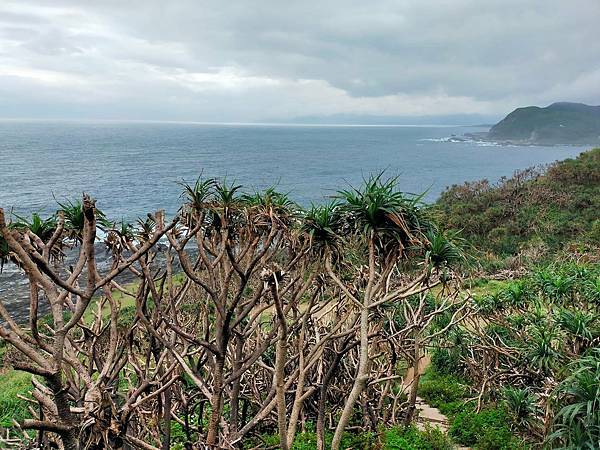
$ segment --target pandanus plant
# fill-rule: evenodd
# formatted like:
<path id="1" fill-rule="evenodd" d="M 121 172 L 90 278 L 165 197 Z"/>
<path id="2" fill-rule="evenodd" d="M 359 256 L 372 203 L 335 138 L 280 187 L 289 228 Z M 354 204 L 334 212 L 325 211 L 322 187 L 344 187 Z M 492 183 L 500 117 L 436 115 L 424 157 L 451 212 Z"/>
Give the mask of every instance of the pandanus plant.
<path id="1" fill-rule="evenodd" d="M 326 259 L 326 268 L 329 275 L 352 300 L 356 305 L 360 305 L 359 350 L 359 361 L 353 385 L 345 404 L 332 441 L 332 449 L 340 448 L 341 438 L 353 412 L 355 404 L 366 386 L 369 376 L 370 323 L 369 314 L 377 306 L 402 300 L 415 293 L 413 287 L 422 292 L 428 289 L 427 278 L 430 273 L 429 263 L 439 265 L 452 262 L 454 249 L 432 236 L 433 244 L 426 235 L 435 231 L 430 222 L 419 207 L 421 197 L 409 197 L 397 190 L 397 178 L 384 179 L 381 173 L 366 179 L 361 188 L 351 188 L 338 192 L 339 207 L 315 211 L 324 223 L 333 222 L 334 212 L 341 215 L 340 221 L 345 241 L 358 241 L 366 250 L 366 273 L 357 273 L 358 279 L 354 284 L 354 294 L 333 270 L 330 257 Z M 390 288 L 386 281 L 399 264 L 418 254 L 425 255 L 426 269 L 418 280 L 406 286 Z M 313 223 L 313 239 L 318 236 L 326 240 L 322 243 L 332 247 L 340 232 L 328 226 L 314 227 L 318 223 Z"/>
<path id="2" fill-rule="evenodd" d="M 179 211 L 181 217 L 183 222 L 186 226 L 193 227 L 196 220 L 198 220 L 202 211 L 206 206 L 206 204 L 212 192 L 215 182 L 215 180 L 211 178 L 206 179 L 201 176 L 196 179 L 193 185 L 185 182 L 178 183 L 183 187 L 183 190 L 180 197 L 185 200 Z"/>
<path id="3" fill-rule="evenodd" d="M 285 226 L 289 226 L 293 224 L 295 219 L 298 215 L 299 207 L 290 199 L 288 194 L 279 192 L 274 187 L 270 187 L 262 191 L 256 191 L 251 194 L 241 194 L 240 199 L 241 204 L 245 208 L 248 222 L 251 225 L 257 227 L 270 227 L 272 220 L 276 220 Z"/>
<path id="4" fill-rule="evenodd" d="M 73 241 L 75 245 L 82 242 L 83 238 L 83 233 L 85 221 L 84 210 L 81 200 L 67 200 L 63 202 L 57 202 L 60 207 L 59 211 L 64 217 L 64 231 L 65 237 Z M 95 210 L 97 227 L 101 229 L 106 229 L 111 227 L 112 223 L 108 220 L 103 212 L 96 208 Z"/>
<path id="5" fill-rule="evenodd" d="M 47 242 L 52 236 L 57 227 L 57 220 L 55 216 L 51 216 L 43 220 L 38 213 L 33 213 L 30 219 L 15 215 L 18 221 L 14 223 L 14 228 L 22 230 L 28 230 L 40 238 L 43 242 Z"/>
<path id="6" fill-rule="evenodd" d="M 571 373 L 558 387 L 556 393 L 557 399 L 567 404 L 560 409 L 555 418 L 553 431 L 548 439 L 553 447 L 569 449 L 597 449 L 600 442 L 600 349 L 596 348 L 588 354 L 570 365 Z"/>
<path id="7" fill-rule="evenodd" d="M 600 319 L 597 313 L 578 310 L 571 310 L 563 307 L 557 314 L 557 322 L 562 329 L 566 332 L 567 336 L 571 342 L 571 349 L 576 355 L 584 352 L 597 337 L 600 336 L 600 330 L 598 327 L 600 323 Z"/>
<path id="8" fill-rule="evenodd" d="M 557 366 L 562 359 L 562 355 L 557 348 L 558 347 L 556 330 L 545 327 L 534 328 L 531 336 L 531 340 L 526 351 L 526 360 L 542 374 L 550 374 Z"/>
<path id="9" fill-rule="evenodd" d="M 128 223 L 123 218 L 119 224 L 115 223 L 110 227 L 105 230 L 107 233 L 104 242 L 108 250 L 112 252 L 113 256 L 118 257 L 122 255 L 123 251 L 127 249 L 131 242 L 133 242 L 136 236 L 136 232 L 132 224 Z"/>
<path id="10" fill-rule="evenodd" d="M 51 260 L 64 256 L 63 251 L 63 242 L 61 233 L 62 225 L 60 230 L 56 214 L 44 219 L 37 213 L 33 213 L 30 219 L 14 214 L 18 220 L 12 224 L 13 228 L 18 230 L 23 233 L 30 233 L 34 236 L 33 245 L 37 245 L 35 241 L 42 244 L 37 246 L 43 246 L 47 243 L 52 240 L 57 230 L 59 234 L 55 237 L 56 241 L 53 245 L 49 256 Z"/>
<path id="11" fill-rule="evenodd" d="M 331 257 L 337 261 L 341 256 L 341 238 L 340 234 L 342 221 L 341 222 L 340 206 L 338 202 L 334 201 L 321 205 L 313 205 L 303 213 L 301 231 L 306 238 L 312 251 L 316 254 L 323 256 Z"/>
<path id="12" fill-rule="evenodd" d="M 504 401 L 513 423 L 517 427 L 522 430 L 527 430 L 535 426 L 538 421 L 538 417 L 540 414 L 540 409 L 537 405 L 537 397 L 528 388 L 508 387 L 503 390 Z"/>

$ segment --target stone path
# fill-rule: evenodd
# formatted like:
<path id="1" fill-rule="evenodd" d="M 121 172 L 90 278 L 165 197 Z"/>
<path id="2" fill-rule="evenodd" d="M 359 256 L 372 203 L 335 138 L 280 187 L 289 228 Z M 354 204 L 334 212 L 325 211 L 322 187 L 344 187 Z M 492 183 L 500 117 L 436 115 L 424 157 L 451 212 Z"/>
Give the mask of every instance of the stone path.
<path id="1" fill-rule="evenodd" d="M 424 429 L 425 424 L 429 424 L 438 427 L 445 433 L 448 431 L 449 425 L 447 417 L 440 412 L 440 410 L 429 405 L 421 398 L 417 396 L 416 407 L 418 412 L 417 423 L 417 428 Z"/>
<path id="2" fill-rule="evenodd" d="M 448 418 L 437 409 L 429 405 L 421 398 L 417 396 L 416 402 L 417 416 L 416 424 L 419 429 L 424 430 L 426 424 L 436 427 L 445 433 L 447 433 L 449 428 L 449 423 Z M 419 373 L 422 375 L 430 363 L 430 359 L 427 355 L 419 361 Z M 409 368 L 405 377 L 404 378 L 404 384 L 407 391 L 410 385 L 413 381 L 413 369 Z M 471 450 L 467 447 L 457 447 L 457 450 Z"/>

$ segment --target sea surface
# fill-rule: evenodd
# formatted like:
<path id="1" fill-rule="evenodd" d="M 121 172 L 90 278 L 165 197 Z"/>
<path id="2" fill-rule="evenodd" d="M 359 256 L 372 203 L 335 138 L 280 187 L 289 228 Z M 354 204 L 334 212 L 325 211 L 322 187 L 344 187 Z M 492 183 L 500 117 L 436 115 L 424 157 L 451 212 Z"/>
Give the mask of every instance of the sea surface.
<path id="1" fill-rule="evenodd" d="M 484 178 L 496 180 L 517 170 L 575 156 L 585 149 L 576 147 L 504 146 L 472 141 L 457 140 L 453 137 L 487 130 L 479 127 L 415 126 L 323 126 L 223 125 L 184 123 L 153 123 L 0 121 L 0 207 L 23 216 L 38 212 L 46 215 L 57 210 L 57 201 L 80 198 L 84 191 L 96 198 L 98 207 L 112 220 L 134 220 L 158 209 L 165 209 L 168 215 L 175 214 L 180 203 L 181 180 L 192 182 L 200 175 L 223 178 L 242 184 L 250 191 L 275 185 L 302 205 L 320 202 L 338 189 L 360 185 L 363 178 L 383 170 L 390 176 L 398 176 L 400 190 L 411 193 L 427 192 L 423 199 L 432 203 L 448 185 Z M 0 276 L 0 299 L 21 318 L 27 310 L 27 287 L 15 268 L 8 265 Z"/>
<path id="2" fill-rule="evenodd" d="M 448 185 L 484 178 L 495 180 L 502 176 L 509 176 L 516 170 L 577 155 L 584 149 L 573 147 L 536 147 L 498 146 L 488 143 L 448 141 L 450 137 L 486 130 L 474 127 L 356 126 L 256 126 L 153 123 L 27 122 L 0 121 L 0 207 L 22 214 L 37 212 L 49 213 L 57 209 L 56 200 L 76 199 L 85 191 L 96 198 L 99 206 L 110 218 L 131 220 L 161 208 L 171 215 L 177 210 L 181 188 L 177 181 L 194 181 L 202 172 L 205 176 L 226 177 L 253 190 L 275 185 L 301 204 L 321 201 L 337 189 L 360 185 L 364 176 L 384 170 L 391 176 L 399 176 L 399 189 L 413 193 L 427 192 L 425 199 L 433 202 Z"/>

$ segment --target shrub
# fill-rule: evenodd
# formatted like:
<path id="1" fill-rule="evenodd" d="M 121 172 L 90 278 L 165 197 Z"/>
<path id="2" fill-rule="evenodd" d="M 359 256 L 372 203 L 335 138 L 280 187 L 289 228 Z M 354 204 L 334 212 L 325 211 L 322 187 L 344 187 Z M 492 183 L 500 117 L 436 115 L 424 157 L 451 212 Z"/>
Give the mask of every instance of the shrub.
<path id="1" fill-rule="evenodd" d="M 440 214 L 440 223 L 445 223 L 449 229 L 462 229 L 463 236 L 483 251 L 490 251 L 499 256 L 516 255 L 523 249 L 540 246 L 544 252 L 525 252 L 535 259 L 550 256 L 570 242 L 600 243 L 600 227 L 597 221 L 600 194 L 600 148 L 583 153 L 574 159 L 554 163 L 547 169 L 529 169 L 515 173 L 512 178 L 503 178 L 494 184 L 483 180 L 452 186 L 442 193 L 434 208 Z"/>
<path id="2" fill-rule="evenodd" d="M 457 440 L 462 445 L 472 446 L 477 449 L 486 450 L 504 450 L 524 448 L 524 444 L 518 439 L 513 436 L 508 426 L 509 422 L 509 418 L 507 414 L 503 409 L 496 407 L 489 407 L 477 413 L 470 411 L 465 411 L 460 413 L 455 417 L 448 433 Z"/>
<path id="3" fill-rule="evenodd" d="M 436 348 L 433 352 L 431 358 L 431 366 L 438 374 L 453 375 L 459 375 L 461 371 L 460 354 L 452 349 L 440 348 Z"/>
<path id="4" fill-rule="evenodd" d="M 465 385 L 461 383 L 457 377 L 450 375 L 445 375 L 437 373 L 430 369 L 422 377 L 419 384 L 418 394 L 430 405 L 439 408 L 446 404 L 459 401 L 465 397 L 467 390 Z"/>
<path id="5" fill-rule="evenodd" d="M 513 424 L 522 429 L 527 429 L 531 427 L 536 423 L 539 410 L 536 404 L 537 398 L 529 389 L 523 389 L 511 387 L 506 387 L 503 392 L 504 402 Z"/>
<path id="6" fill-rule="evenodd" d="M 566 448 L 596 448 L 600 440 L 600 349 L 595 349 L 587 355 L 574 362 L 570 366 L 572 373 L 558 386 L 557 395 L 564 405 L 555 417 L 554 431 L 549 438 L 552 442 Z"/>
<path id="7" fill-rule="evenodd" d="M 450 440 L 439 428 L 426 425 L 423 431 L 418 430 L 415 426 L 393 428 L 385 432 L 383 441 L 385 450 L 452 450 L 453 446 Z"/>

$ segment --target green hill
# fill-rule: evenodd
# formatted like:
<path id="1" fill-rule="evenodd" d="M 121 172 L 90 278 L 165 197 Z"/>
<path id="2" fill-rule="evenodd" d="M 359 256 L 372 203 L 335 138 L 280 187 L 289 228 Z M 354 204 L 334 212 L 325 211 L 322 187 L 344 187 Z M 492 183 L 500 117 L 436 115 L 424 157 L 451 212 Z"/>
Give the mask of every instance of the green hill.
<path id="1" fill-rule="evenodd" d="M 462 230 L 463 236 L 477 248 L 505 257 L 515 255 L 521 252 L 555 253 L 571 243 L 592 246 L 600 246 L 600 147 L 580 154 L 577 158 L 557 162 L 544 169 L 530 169 L 516 173 L 512 178 L 504 178 L 495 183 L 484 180 L 451 186 L 441 195 L 434 208 L 448 228 Z"/>
<path id="2" fill-rule="evenodd" d="M 559 144 L 586 145 L 600 145 L 600 106 L 590 106 L 578 103 L 555 103 L 545 108 L 533 106 L 516 109 L 490 129 L 486 139 L 497 141 L 525 144 L 555 145 Z"/>

